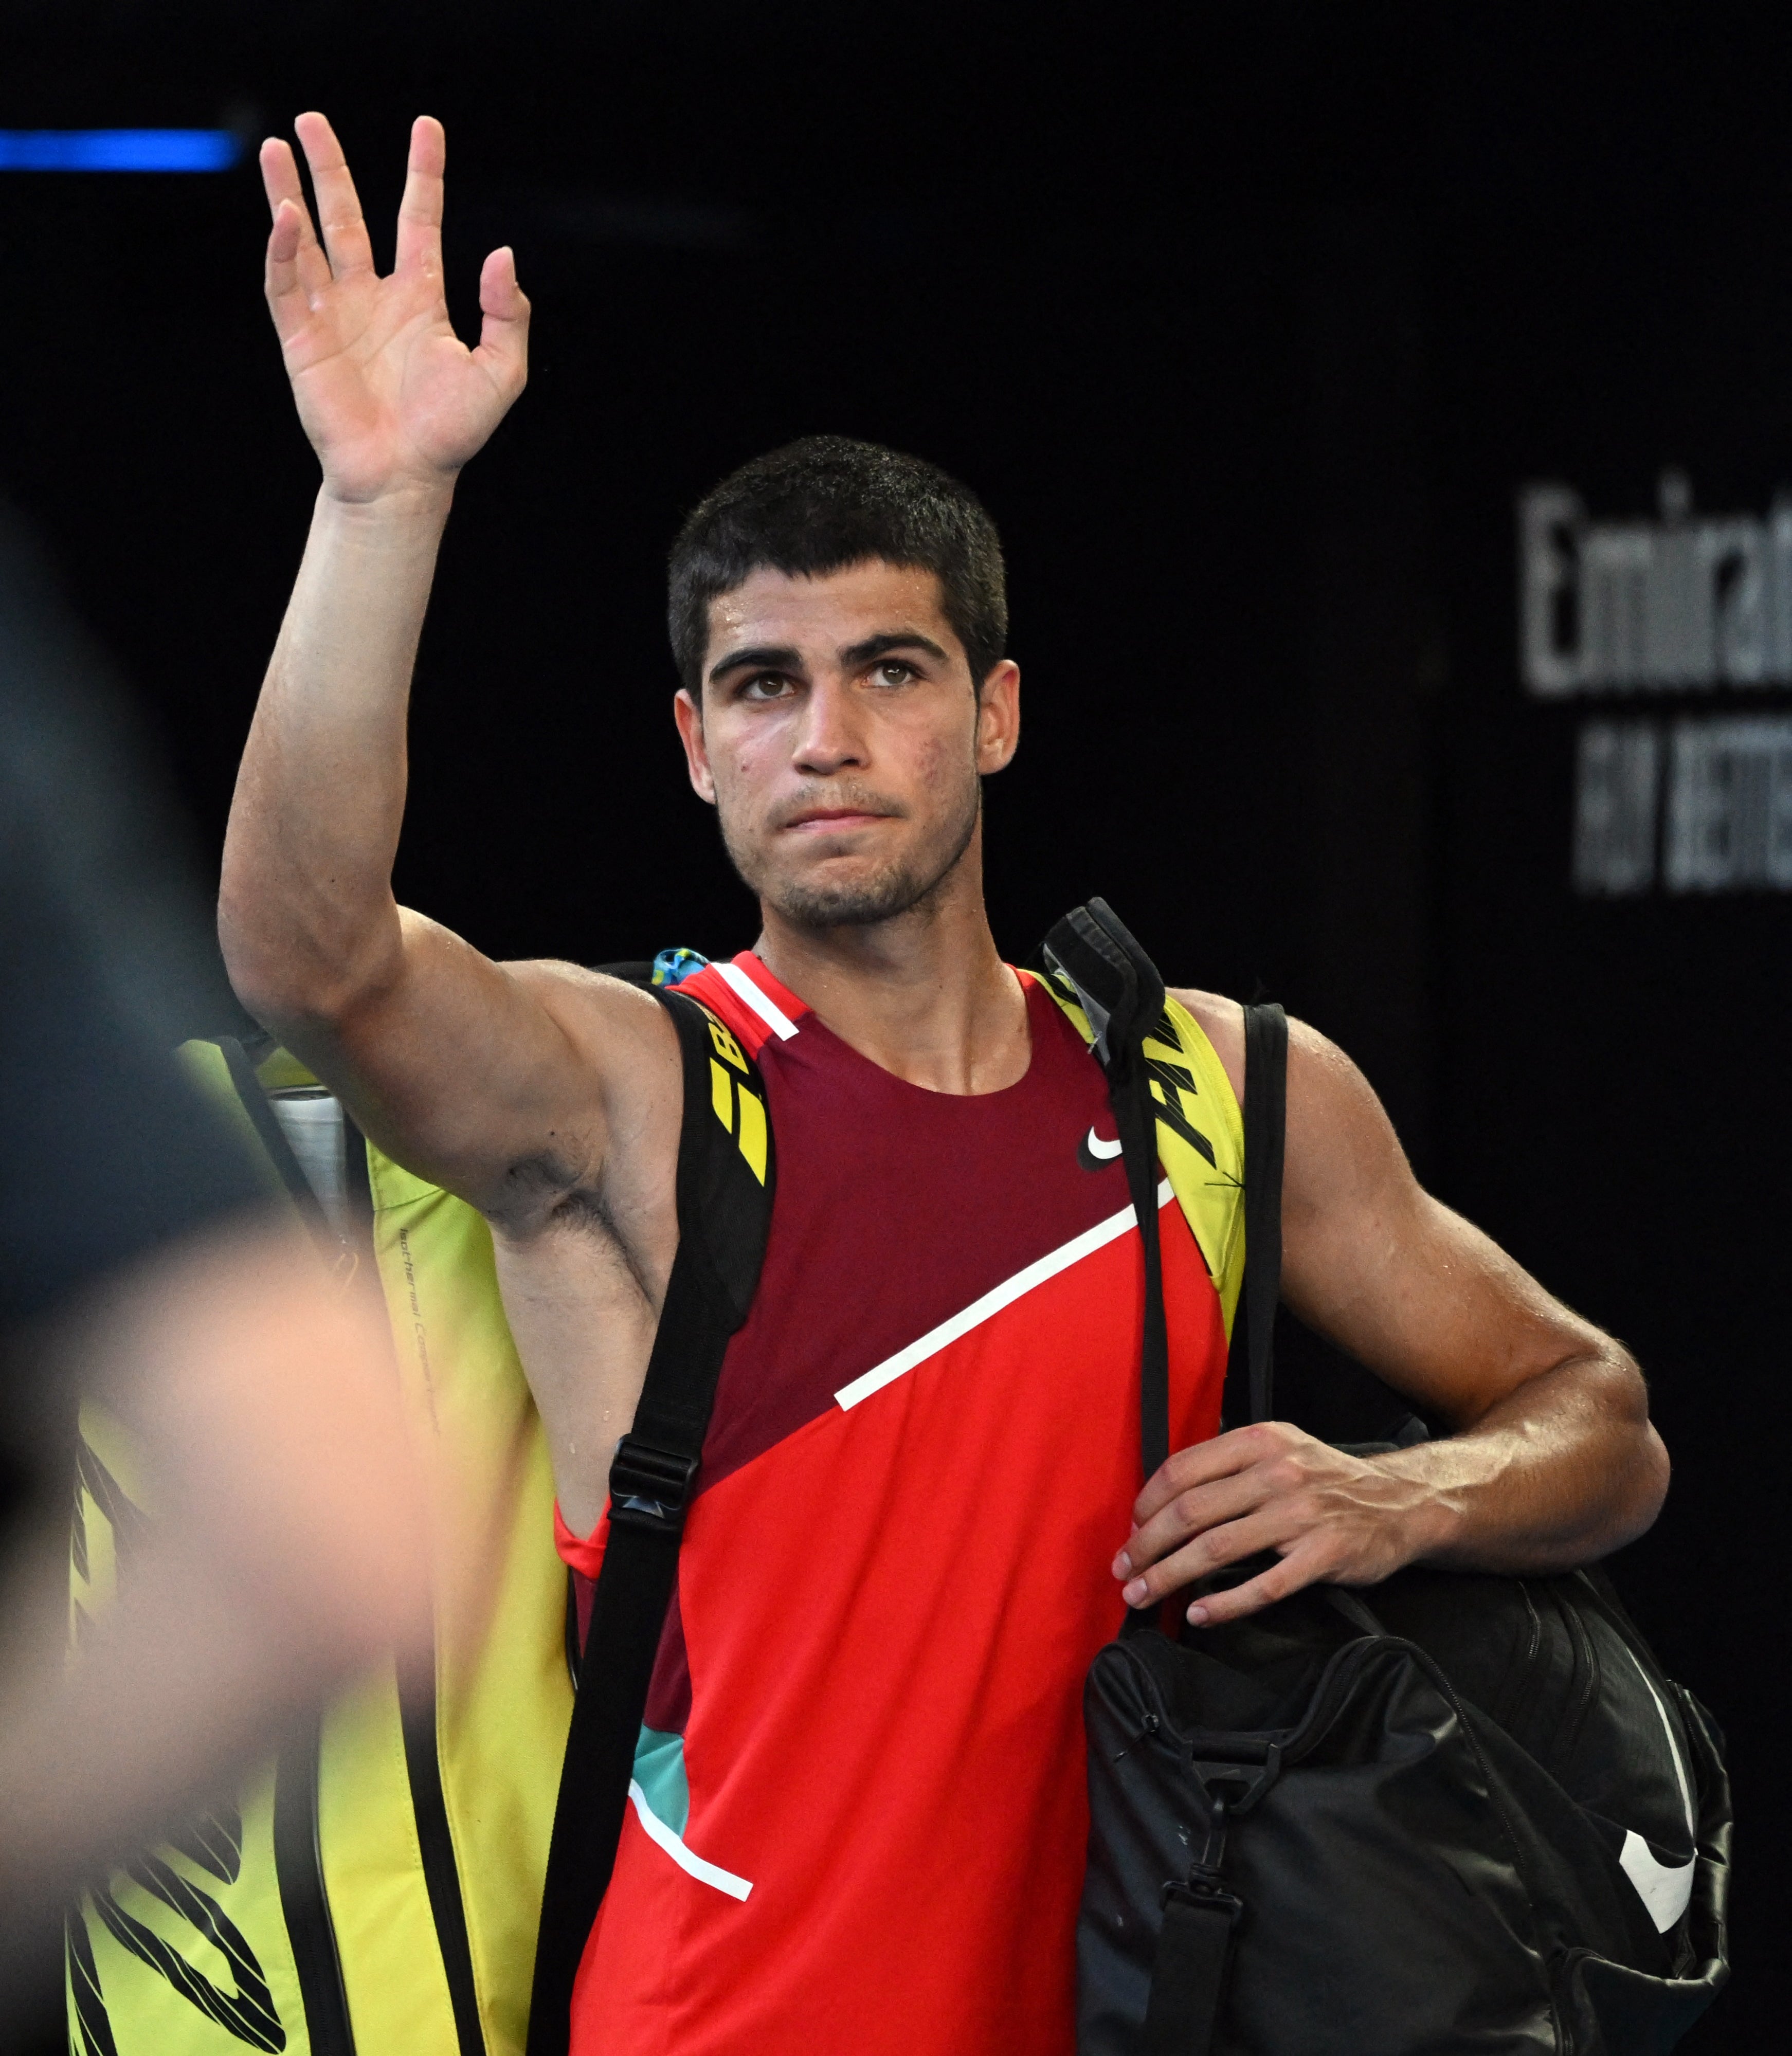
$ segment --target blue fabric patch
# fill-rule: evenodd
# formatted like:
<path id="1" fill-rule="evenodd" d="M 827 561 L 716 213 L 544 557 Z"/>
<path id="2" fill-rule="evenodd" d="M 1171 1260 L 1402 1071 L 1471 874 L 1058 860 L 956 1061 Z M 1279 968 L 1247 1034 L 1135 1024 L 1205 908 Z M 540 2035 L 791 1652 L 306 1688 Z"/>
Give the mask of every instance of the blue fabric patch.
<path id="1" fill-rule="evenodd" d="M 698 953 L 686 948 L 673 948 L 660 951 L 654 959 L 651 982 L 655 987 L 674 986 L 706 967 L 708 960 Z"/>
<path id="2" fill-rule="evenodd" d="M 641 1729 L 633 1764 L 633 1777 L 641 1787 L 649 1809 L 656 1818 L 682 1839 L 688 1821 L 690 1803 L 682 1735 L 655 1731 L 644 1726 Z"/>

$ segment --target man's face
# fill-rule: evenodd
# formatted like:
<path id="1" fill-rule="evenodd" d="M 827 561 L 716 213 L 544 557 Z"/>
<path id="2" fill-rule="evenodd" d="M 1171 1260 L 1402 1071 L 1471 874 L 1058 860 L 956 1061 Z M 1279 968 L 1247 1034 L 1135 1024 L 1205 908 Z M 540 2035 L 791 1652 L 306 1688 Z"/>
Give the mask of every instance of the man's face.
<path id="1" fill-rule="evenodd" d="M 804 927 L 864 924 L 889 919 L 923 902 L 954 872 L 978 832 L 980 776 L 1006 765 L 1018 741 L 1018 669 L 1007 661 L 995 668 L 978 698 L 963 646 L 944 618 L 934 573 L 872 559 L 818 579 L 762 570 L 712 603 L 700 706 L 680 691 L 675 710 L 695 790 L 717 805 L 726 849 L 744 880 L 783 918 Z"/>

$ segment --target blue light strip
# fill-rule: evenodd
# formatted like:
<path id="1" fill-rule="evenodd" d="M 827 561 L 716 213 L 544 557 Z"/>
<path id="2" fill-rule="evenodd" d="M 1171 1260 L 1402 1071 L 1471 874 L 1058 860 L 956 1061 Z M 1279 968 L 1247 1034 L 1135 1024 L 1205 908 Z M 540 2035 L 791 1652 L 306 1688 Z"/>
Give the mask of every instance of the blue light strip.
<path id="1" fill-rule="evenodd" d="M 243 152 L 239 140 L 231 131 L 204 129 L 95 129 L 92 130 L 0 130 L 0 171 L 140 172 L 212 172 L 230 168 Z"/>

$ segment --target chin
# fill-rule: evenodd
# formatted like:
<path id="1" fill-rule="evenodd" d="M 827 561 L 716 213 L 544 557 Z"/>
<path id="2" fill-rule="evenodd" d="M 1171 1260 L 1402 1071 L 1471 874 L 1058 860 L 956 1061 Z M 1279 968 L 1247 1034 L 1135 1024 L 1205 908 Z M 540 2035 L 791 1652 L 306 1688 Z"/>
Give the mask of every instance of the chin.
<path id="1" fill-rule="evenodd" d="M 806 878 L 769 881 L 760 888 L 767 902 L 781 918 L 796 926 L 814 928 L 875 925 L 912 911 L 929 896 L 933 883 L 916 876 L 905 867 L 888 867 L 871 873 L 845 879 Z"/>
<path id="2" fill-rule="evenodd" d="M 786 848 L 746 849 L 730 836 L 726 817 L 722 823 L 724 843 L 742 880 L 782 919 L 795 927 L 818 930 L 876 925 L 912 912 L 928 913 L 972 844 L 979 815 L 980 791 L 973 787 L 963 819 L 939 833 L 904 836 L 908 847 L 900 854 L 876 859 L 868 852 L 826 856 L 808 851 L 809 863 L 787 870 L 769 858 L 795 854 Z"/>

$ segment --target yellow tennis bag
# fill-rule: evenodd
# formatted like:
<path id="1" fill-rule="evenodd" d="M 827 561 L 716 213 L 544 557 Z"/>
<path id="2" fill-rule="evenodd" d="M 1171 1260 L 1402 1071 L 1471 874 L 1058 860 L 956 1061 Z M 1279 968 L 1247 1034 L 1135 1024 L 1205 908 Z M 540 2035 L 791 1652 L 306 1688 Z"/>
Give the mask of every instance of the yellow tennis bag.
<path id="1" fill-rule="evenodd" d="M 285 1053 L 222 1041 L 188 1044 L 181 1054 L 191 1074 L 235 1113 L 247 1145 L 346 1271 L 372 1263 L 386 1294 L 407 1421 L 428 1482 L 456 1517 L 434 1537 L 433 1659 L 401 1678 L 390 1665 L 368 1675 L 220 1811 L 88 1894 L 70 1917 L 67 1965 L 73 2056 L 242 2056 L 245 2049 L 314 2056 L 510 2056 L 523 2049 L 543 1870 L 572 1696 L 566 1658 L 567 1580 L 554 1550 L 548 1454 L 500 1304 L 489 1229 L 471 1207 L 402 1170 L 354 1133 L 334 1101 Z M 104 1604 L 147 1515 L 128 1444 L 109 1416 L 89 1406 L 81 1411 L 72 1552 L 73 1630 Z"/>

